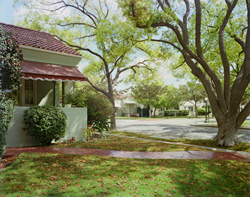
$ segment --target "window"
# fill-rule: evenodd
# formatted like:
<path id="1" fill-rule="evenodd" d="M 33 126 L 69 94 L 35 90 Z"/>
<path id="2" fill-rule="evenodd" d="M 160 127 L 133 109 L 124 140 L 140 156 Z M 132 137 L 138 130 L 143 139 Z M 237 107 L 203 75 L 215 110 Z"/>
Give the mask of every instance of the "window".
<path id="1" fill-rule="evenodd" d="M 23 106 L 29 106 L 36 105 L 36 91 L 35 93 L 36 87 L 36 81 L 32 80 L 22 80 L 22 85 L 20 91 L 20 105 Z"/>
<path id="2" fill-rule="evenodd" d="M 25 103 L 23 104 L 28 105 L 33 105 L 34 103 L 34 84 L 32 80 L 25 80 L 24 90 L 25 94 L 24 93 Z"/>

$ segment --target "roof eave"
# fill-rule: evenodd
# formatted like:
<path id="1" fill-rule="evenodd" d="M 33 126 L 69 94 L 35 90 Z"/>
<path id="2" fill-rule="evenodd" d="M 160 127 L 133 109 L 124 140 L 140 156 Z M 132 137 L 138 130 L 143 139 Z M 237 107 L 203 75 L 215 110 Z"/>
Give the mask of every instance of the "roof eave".
<path id="1" fill-rule="evenodd" d="M 61 52 L 55 51 L 43 49 L 29 46 L 25 45 L 19 44 L 20 49 L 21 48 L 33 50 L 42 52 L 46 52 L 48 53 L 62 55 L 66 56 L 73 57 L 77 58 L 82 59 L 82 56 L 81 55 L 77 55 Z"/>

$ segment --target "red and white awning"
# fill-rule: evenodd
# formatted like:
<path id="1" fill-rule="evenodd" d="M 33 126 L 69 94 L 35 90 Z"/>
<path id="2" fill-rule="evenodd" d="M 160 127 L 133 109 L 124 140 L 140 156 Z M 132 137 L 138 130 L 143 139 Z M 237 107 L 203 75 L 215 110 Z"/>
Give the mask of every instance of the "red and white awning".
<path id="1" fill-rule="evenodd" d="M 21 78 L 28 79 L 36 80 L 57 81 L 86 81 L 87 79 L 76 67 L 70 66 L 59 65 L 46 63 L 23 60 L 22 64 L 21 62 L 23 77 Z"/>

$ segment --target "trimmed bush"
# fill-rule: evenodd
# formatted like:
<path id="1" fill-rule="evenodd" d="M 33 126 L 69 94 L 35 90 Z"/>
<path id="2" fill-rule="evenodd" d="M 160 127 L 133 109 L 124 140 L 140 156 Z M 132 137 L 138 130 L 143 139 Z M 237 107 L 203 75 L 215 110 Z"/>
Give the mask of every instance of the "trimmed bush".
<path id="1" fill-rule="evenodd" d="M 1 90 L 0 93 L 0 160 L 5 151 L 6 145 L 6 134 L 10 126 L 14 113 L 14 108 L 15 108 L 13 100 L 7 98 L 5 94 Z"/>
<path id="2" fill-rule="evenodd" d="M 176 114 L 176 116 L 187 116 L 189 114 L 189 110 L 166 110 L 165 112 L 165 116 L 175 116 L 175 112 Z"/>
<path id="3" fill-rule="evenodd" d="M 32 136 L 33 137 L 37 140 L 43 145 L 47 145 L 49 144 L 54 140 L 58 140 L 63 137 L 64 137 L 66 128 L 66 116 L 65 114 L 60 108 L 52 106 L 34 106 L 24 111 L 24 122 L 25 126 L 24 130 L 26 130 L 28 135 Z"/>
<path id="4" fill-rule="evenodd" d="M 206 113 L 206 109 L 204 108 L 197 108 L 198 115 L 205 115 Z M 209 107 L 209 111 L 207 111 L 208 114 L 211 113 L 211 109 Z"/>

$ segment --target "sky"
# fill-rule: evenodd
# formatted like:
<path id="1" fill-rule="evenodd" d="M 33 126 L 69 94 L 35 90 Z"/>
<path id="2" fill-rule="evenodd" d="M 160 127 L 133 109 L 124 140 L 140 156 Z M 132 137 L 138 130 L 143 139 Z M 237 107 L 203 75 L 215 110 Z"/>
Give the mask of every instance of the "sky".
<path id="1" fill-rule="evenodd" d="M 0 22 L 10 24 L 15 24 L 20 20 L 21 14 L 23 10 L 22 8 L 13 8 L 14 0 L 0 0 Z M 162 78 L 166 85 L 172 84 L 173 85 L 177 87 L 180 84 L 185 84 L 186 82 L 186 80 L 182 79 L 178 79 L 174 78 L 169 70 L 165 68 L 160 68 L 159 70 Z M 117 89 L 121 90 L 127 88 L 128 85 L 127 84 L 123 84 L 121 83 Z M 127 74 L 123 75 L 125 77 L 126 75 Z"/>

